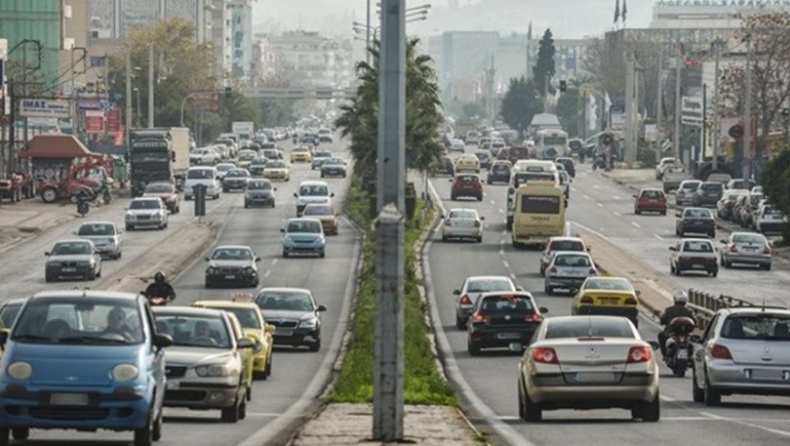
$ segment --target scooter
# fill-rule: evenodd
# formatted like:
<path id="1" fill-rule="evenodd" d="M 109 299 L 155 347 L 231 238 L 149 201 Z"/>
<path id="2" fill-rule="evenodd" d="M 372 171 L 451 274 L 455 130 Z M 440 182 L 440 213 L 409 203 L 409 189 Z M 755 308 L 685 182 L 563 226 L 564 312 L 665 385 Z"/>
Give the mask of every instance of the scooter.
<path id="1" fill-rule="evenodd" d="M 169 301 L 167 297 L 150 297 L 149 299 L 148 297 L 149 304 L 152 306 L 166 306 L 169 302 Z M 142 291 L 139 293 L 145 296 L 147 292 L 143 291 Z"/>
<path id="2" fill-rule="evenodd" d="M 670 321 L 667 329 L 670 335 L 666 342 L 666 349 L 667 355 L 664 359 L 666 364 L 673 372 L 674 376 L 682 378 L 691 364 L 690 358 L 691 354 L 691 338 L 696 326 L 695 321 L 688 317 L 676 317 Z"/>
<path id="3" fill-rule="evenodd" d="M 86 199 L 82 198 L 77 200 L 77 211 L 80 216 L 83 217 L 89 212 L 89 201 Z"/>

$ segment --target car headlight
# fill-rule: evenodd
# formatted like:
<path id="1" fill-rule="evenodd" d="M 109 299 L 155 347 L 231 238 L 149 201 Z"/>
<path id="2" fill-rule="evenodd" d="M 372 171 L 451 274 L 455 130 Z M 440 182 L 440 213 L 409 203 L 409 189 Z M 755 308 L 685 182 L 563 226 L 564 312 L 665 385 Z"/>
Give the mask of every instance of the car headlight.
<path id="1" fill-rule="evenodd" d="M 32 365 L 26 362 L 20 362 L 15 362 L 9 365 L 7 369 L 7 373 L 14 379 L 23 380 L 28 379 L 32 375 L 33 369 Z"/>
<path id="2" fill-rule="evenodd" d="M 126 215 L 126 219 L 129 220 L 133 220 L 137 217 L 135 215 L 131 213 L 127 213 Z"/>
<path id="3" fill-rule="evenodd" d="M 243 269 L 243 272 L 247 274 L 254 274 L 255 271 L 253 267 L 248 266 Z"/>
<path id="4" fill-rule="evenodd" d="M 124 364 L 126 363 L 114 366 L 111 372 L 111 376 L 113 380 L 122 382 L 134 380 L 138 376 L 139 372 L 138 368 L 131 364 Z"/>
<path id="5" fill-rule="evenodd" d="M 318 319 L 316 318 L 312 318 L 310 319 L 302 320 L 299 324 L 300 329 L 301 328 L 306 328 L 311 329 L 316 327 L 318 323 Z"/>
<path id="6" fill-rule="evenodd" d="M 222 377 L 231 375 L 231 371 L 227 364 L 213 364 L 207 365 L 199 366 L 195 368 L 196 374 L 201 377 Z"/>
<path id="7" fill-rule="evenodd" d="M 217 271 L 218 270 L 214 267 L 208 267 L 206 272 L 208 273 L 206 274 L 215 274 Z"/>

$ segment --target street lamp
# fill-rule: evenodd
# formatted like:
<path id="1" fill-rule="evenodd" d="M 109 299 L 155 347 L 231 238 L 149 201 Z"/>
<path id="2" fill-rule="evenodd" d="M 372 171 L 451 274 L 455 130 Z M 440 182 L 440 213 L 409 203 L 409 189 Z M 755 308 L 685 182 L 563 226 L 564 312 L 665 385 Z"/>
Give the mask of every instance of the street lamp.
<path id="1" fill-rule="evenodd" d="M 138 87 L 134 87 L 133 90 L 136 94 L 136 108 L 135 115 L 137 118 L 137 126 L 140 127 L 140 117 L 141 113 L 140 96 L 140 91 Z"/>

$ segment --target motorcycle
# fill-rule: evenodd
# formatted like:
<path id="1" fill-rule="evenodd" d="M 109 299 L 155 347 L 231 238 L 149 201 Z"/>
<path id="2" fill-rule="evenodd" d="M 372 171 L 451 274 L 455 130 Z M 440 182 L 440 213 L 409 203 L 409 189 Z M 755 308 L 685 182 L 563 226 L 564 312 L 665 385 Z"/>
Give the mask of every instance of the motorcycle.
<path id="1" fill-rule="evenodd" d="M 298 142 L 298 135 L 296 134 L 294 134 L 292 138 L 292 140 L 293 144 L 297 144 Z"/>
<path id="2" fill-rule="evenodd" d="M 593 171 L 597 170 L 599 168 L 606 169 L 606 160 L 604 156 L 599 155 L 594 158 L 592 167 Z"/>
<path id="3" fill-rule="evenodd" d="M 667 367 L 671 369 L 675 377 L 684 378 L 687 369 L 692 365 L 690 359 L 691 353 L 691 338 L 696 326 L 695 321 L 688 317 L 677 317 L 671 320 L 667 328 L 669 336 L 666 342 L 666 349 L 667 355 L 664 359 Z"/>
<path id="4" fill-rule="evenodd" d="M 168 298 L 166 297 L 159 297 L 153 296 L 155 297 L 148 297 L 149 304 L 152 306 L 166 306 L 169 302 Z M 139 293 L 147 297 L 145 291 L 142 291 Z"/>
<path id="5" fill-rule="evenodd" d="M 89 203 L 88 199 L 82 198 L 81 198 L 77 200 L 77 211 L 80 216 L 83 217 L 89 212 Z"/>

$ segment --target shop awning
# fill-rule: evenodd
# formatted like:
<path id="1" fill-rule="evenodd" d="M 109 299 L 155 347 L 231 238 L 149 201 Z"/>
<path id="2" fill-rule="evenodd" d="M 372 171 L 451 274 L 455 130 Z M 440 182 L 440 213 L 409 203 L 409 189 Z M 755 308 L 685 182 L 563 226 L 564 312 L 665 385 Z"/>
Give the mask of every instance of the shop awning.
<path id="1" fill-rule="evenodd" d="M 90 157 L 96 155 L 87 148 L 79 139 L 72 135 L 58 134 L 35 135 L 30 141 L 27 148 L 18 152 L 18 158 L 48 158 L 52 159 L 81 158 Z"/>

